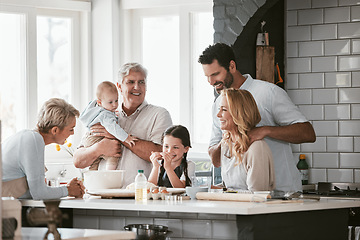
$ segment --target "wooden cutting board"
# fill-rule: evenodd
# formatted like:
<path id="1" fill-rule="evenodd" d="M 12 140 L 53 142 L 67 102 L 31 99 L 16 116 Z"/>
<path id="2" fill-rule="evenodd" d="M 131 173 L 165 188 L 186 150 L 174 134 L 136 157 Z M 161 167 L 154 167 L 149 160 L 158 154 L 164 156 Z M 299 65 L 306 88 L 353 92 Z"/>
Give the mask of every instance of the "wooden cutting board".
<path id="1" fill-rule="evenodd" d="M 209 200 L 230 201 L 234 201 L 253 202 L 263 202 L 270 198 L 270 194 L 262 194 L 242 193 L 227 193 L 207 192 L 198 192 L 195 197 L 199 200 Z"/>
<path id="2" fill-rule="evenodd" d="M 94 190 L 88 190 L 87 193 L 91 195 L 97 196 L 101 196 L 103 198 L 134 198 L 135 196 L 135 192 L 134 190 L 124 189 L 98 189 Z M 167 188 L 167 191 L 171 194 L 180 194 L 185 192 L 185 188 Z"/>
<path id="3" fill-rule="evenodd" d="M 96 196 L 100 196 L 104 198 L 111 198 L 115 197 L 122 198 L 126 198 L 135 197 L 135 192 L 134 190 L 122 189 L 97 189 L 95 190 L 88 190 L 87 192 L 88 194 Z"/>

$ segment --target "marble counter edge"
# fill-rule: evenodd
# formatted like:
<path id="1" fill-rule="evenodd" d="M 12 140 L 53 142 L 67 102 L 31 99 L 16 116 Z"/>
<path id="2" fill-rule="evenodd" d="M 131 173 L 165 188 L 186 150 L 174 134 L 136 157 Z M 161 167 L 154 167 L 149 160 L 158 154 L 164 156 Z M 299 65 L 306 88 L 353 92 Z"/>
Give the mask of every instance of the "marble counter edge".
<path id="1" fill-rule="evenodd" d="M 354 200 L 345 200 L 323 199 L 319 201 L 311 200 L 306 200 L 302 203 L 284 203 L 274 204 L 264 203 L 242 202 L 223 201 L 191 200 L 179 202 L 173 201 L 155 201 L 151 200 L 145 203 L 136 203 L 135 200 L 111 199 L 63 199 L 60 204 L 60 208 L 87 209 L 107 210 L 140 211 L 176 212 L 195 213 L 243 215 L 250 215 L 276 213 L 286 212 L 307 211 L 333 209 L 345 208 L 360 207 L 360 201 Z M 29 200 L 21 200 L 23 206 L 32 207 L 44 207 L 43 201 Z"/>

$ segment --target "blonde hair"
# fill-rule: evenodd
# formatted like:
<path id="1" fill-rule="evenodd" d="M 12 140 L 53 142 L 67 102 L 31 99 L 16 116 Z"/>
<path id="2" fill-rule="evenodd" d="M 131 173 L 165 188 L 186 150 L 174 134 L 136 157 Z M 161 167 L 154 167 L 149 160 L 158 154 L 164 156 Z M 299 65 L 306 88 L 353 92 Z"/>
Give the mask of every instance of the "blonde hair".
<path id="1" fill-rule="evenodd" d="M 238 163 L 242 163 L 242 159 L 241 155 L 247 151 L 250 145 L 250 140 L 248 136 L 248 132 L 255 127 L 260 122 L 261 118 L 257 105 L 253 97 L 249 91 L 240 89 L 235 89 L 232 88 L 228 89 L 224 89 L 221 94 L 221 95 L 227 99 L 228 104 L 229 108 L 228 110 L 238 130 L 234 136 L 232 136 L 235 141 L 233 145 L 230 137 L 230 132 L 226 131 L 224 135 L 223 140 L 229 147 L 230 157 L 235 155 L 238 159 Z"/>
<path id="2" fill-rule="evenodd" d="M 65 126 L 67 126 L 71 118 L 74 117 L 79 117 L 79 111 L 72 106 L 72 105 L 68 103 L 64 100 L 59 98 L 51 98 L 43 104 L 39 112 L 38 117 L 37 128 L 40 132 L 44 133 L 48 133 L 53 127 L 59 127 L 61 131 Z"/>
<path id="3" fill-rule="evenodd" d="M 109 81 L 102 81 L 97 87 L 96 93 L 97 99 L 101 100 L 105 91 L 110 91 L 112 93 L 117 93 L 117 88 L 115 84 Z"/>

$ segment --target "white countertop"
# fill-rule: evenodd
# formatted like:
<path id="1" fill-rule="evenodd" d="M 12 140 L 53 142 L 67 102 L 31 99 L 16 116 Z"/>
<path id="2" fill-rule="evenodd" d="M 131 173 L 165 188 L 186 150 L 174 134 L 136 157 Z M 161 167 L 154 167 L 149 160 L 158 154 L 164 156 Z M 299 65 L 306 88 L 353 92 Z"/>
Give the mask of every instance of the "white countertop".
<path id="1" fill-rule="evenodd" d="M 57 228 L 60 234 L 62 239 L 81 240 L 107 240 L 130 239 L 136 239 L 136 232 L 124 231 L 103 230 L 87 229 L 79 229 L 61 228 Z M 36 240 L 43 239 L 47 231 L 47 228 L 23 227 L 22 230 L 22 239 L 31 240 Z M 53 235 L 51 233 L 48 237 L 49 240 L 53 239 Z"/>
<path id="2" fill-rule="evenodd" d="M 360 200 L 354 200 L 320 199 L 320 201 L 303 199 L 303 202 L 271 203 L 271 201 L 259 203 L 253 202 L 214 201 L 202 200 L 184 200 L 180 201 L 160 200 L 149 200 L 145 203 L 137 202 L 133 199 L 103 199 L 91 197 L 87 199 L 71 199 L 67 198 L 62 200 L 60 204 L 60 208 L 87 209 L 114 210 L 150 211 L 167 212 L 184 212 L 216 214 L 229 214 L 246 215 L 263 214 L 287 212 L 306 211 L 345 208 L 360 207 Z M 43 201 L 27 200 L 21 200 L 23 206 L 44 207 Z"/>

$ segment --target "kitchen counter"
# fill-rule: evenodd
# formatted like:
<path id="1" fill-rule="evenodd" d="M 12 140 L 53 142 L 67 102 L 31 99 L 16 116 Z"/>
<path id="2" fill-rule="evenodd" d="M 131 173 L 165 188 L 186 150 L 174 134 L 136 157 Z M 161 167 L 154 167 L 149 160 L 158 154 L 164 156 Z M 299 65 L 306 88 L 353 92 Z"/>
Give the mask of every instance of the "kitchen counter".
<path id="1" fill-rule="evenodd" d="M 301 202 L 291 201 L 284 203 L 278 203 L 270 201 L 264 202 L 240 202 L 224 201 L 190 200 L 175 201 L 167 200 L 149 200 L 145 203 L 139 203 L 132 199 L 102 199 L 95 197 L 81 199 L 63 199 L 60 204 L 60 208 L 73 209 L 75 227 L 108 229 L 112 223 L 113 229 L 123 229 L 123 225 L 134 223 L 145 223 L 165 225 L 174 232 L 171 237 L 183 239 L 194 239 L 198 238 L 217 239 L 288 239 L 297 240 L 310 239 L 347 239 L 349 208 L 360 207 L 360 201 L 354 200 L 323 199 L 319 201 L 305 199 Z M 43 201 L 22 200 L 23 207 L 44 207 Z M 305 230 L 299 232 L 299 226 Z M 204 230 L 198 231 L 199 227 Z"/>
<path id="2" fill-rule="evenodd" d="M 252 215 L 291 212 L 320 210 L 346 208 L 360 207 L 360 201 L 354 200 L 322 199 L 320 201 L 304 199 L 303 202 L 272 203 L 272 201 L 262 202 L 244 202 L 222 201 L 190 200 L 177 201 L 161 200 L 149 200 L 145 203 L 137 202 L 133 199 L 101 199 L 96 197 L 92 197 L 87 199 L 72 199 L 66 198 L 61 201 L 60 208 L 85 209 L 112 210 L 123 210 L 146 211 L 171 212 L 199 213 L 218 214 Z M 23 206 L 40 207 L 44 207 L 43 201 L 29 200 L 21 200 Z"/>

